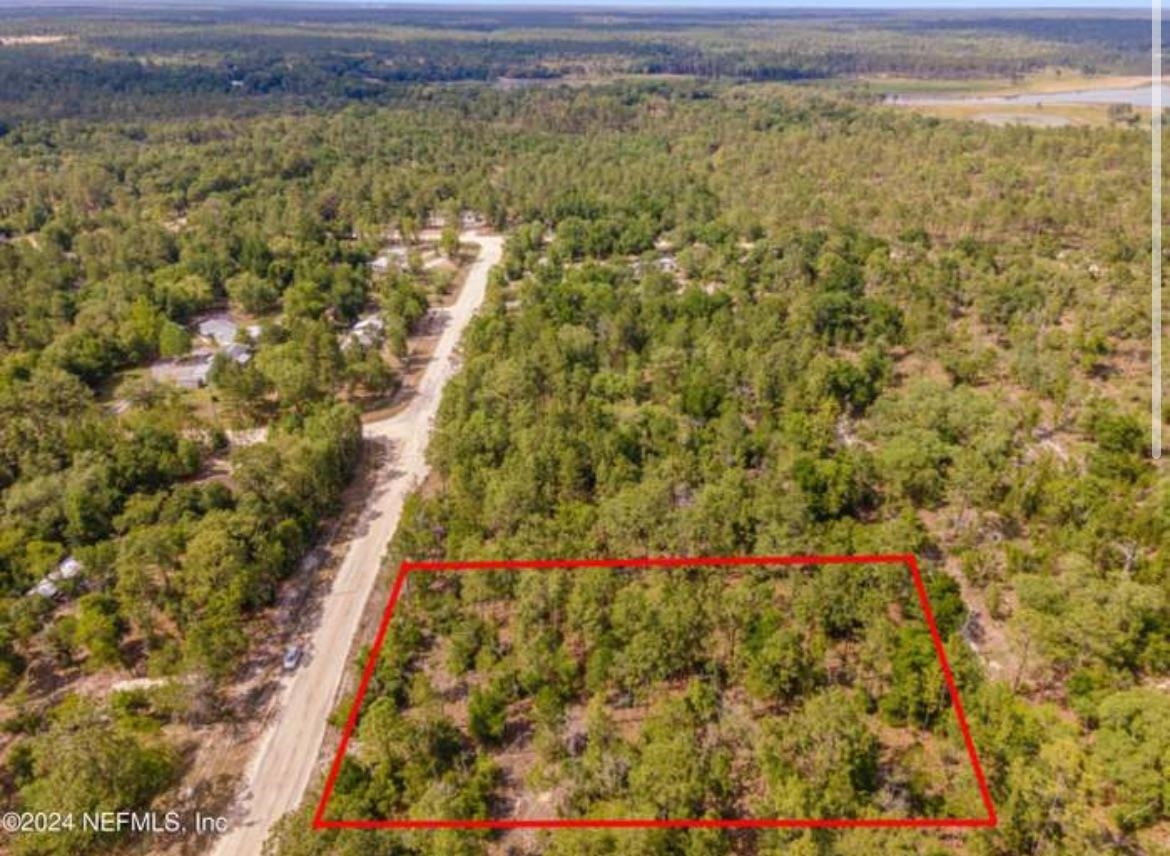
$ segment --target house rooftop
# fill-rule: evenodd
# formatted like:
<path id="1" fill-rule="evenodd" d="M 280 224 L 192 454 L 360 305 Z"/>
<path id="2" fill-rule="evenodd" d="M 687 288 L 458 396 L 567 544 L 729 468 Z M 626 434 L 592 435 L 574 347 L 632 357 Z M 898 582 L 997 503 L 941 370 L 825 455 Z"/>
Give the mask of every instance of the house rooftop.
<path id="1" fill-rule="evenodd" d="M 251 360 L 252 356 L 250 348 L 243 344 L 233 342 L 222 349 L 223 353 L 239 365 L 245 365 Z"/>
<path id="2" fill-rule="evenodd" d="M 77 576 L 83 571 L 84 567 L 81 562 L 71 555 L 67 557 L 59 564 L 57 569 L 49 574 L 47 578 L 51 580 L 66 580 L 71 579 Z"/>
<path id="3" fill-rule="evenodd" d="M 184 389 L 196 389 L 205 385 L 212 366 L 215 352 L 207 348 L 201 348 L 178 360 L 168 360 L 157 362 L 150 367 L 151 376 L 158 381 L 172 383 Z"/>
<path id="4" fill-rule="evenodd" d="M 49 573 L 27 592 L 28 597 L 37 595 L 47 598 L 55 598 L 61 593 L 58 583 L 72 579 L 80 575 L 84 568 L 83 564 L 71 555 L 60 562 L 55 570 Z"/>
<path id="5" fill-rule="evenodd" d="M 222 313 L 206 317 L 198 322 L 197 327 L 198 335 L 211 340 L 223 348 L 234 342 L 238 333 L 239 325 L 226 314 Z"/>
<path id="6" fill-rule="evenodd" d="M 408 256 L 408 252 L 406 247 L 398 245 L 393 245 L 385 248 L 370 264 L 372 269 L 378 272 L 386 272 L 394 265 L 402 265 L 406 263 Z"/>
<path id="7" fill-rule="evenodd" d="M 379 315 L 368 315 L 358 320 L 344 338 L 343 344 L 349 344 L 356 341 L 365 347 L 370 347 L 380 340 L 386 324 Z"/>
<path id="8" fill-rule="evenodd" d="M 46 578 L 43 579 L 35 586 L 26 593 L 29 596 L 39 595 L 48 598 L 55 598 L 59 593 L 59 588 L 52 582 Z"/>

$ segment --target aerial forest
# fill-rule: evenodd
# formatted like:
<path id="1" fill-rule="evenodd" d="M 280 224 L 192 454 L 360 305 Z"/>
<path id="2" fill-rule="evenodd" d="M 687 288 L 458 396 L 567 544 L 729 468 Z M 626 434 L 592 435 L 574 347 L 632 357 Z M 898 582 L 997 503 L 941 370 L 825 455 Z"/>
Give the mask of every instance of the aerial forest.
<path id="1" fill-rule="evenodd" d="M 985 812 L 912 578 L 894 566 L 704 569 L 701 556 L 915 554 L 999 818 L 996 828 L 956 830 L 313 831 L 320 780 L 268 842 L 274 854 L 970 853 L 991 856 L 1161 852 L 1170 845 L 1170 505 L 1149 439 L 1150 138 L 1124 123 L 1043 129 L 941 119 L 889 107 L 858 76 L 1009 77 L 1045 67 L 1126 73 L 1144 48 L 1129 19 L 1089 19 L 1074 31 L 1045 19 L 983 21 L 982 53 L 961 51 L 975 23 L 894 16 L 872 35 L 831 22 L 624 19 L 620 26 L 505 17 L 480 33 L 458 20 L 425 32 L 409 10 L 379 22 L 366 44 L 339 10 L 297 36 L 279 28 L 255 38 L 227 11 L 197 53 L 183 30 L 132 15 L 125 29 L 81 15 L 65 42 L 0 47 L 0 804 L 25 810 L 159 808 L 228 798 L 202 752 L 246 721 L 259 639 L 303 606 L 290 594 L 312 572 L 372 465 L 362 417 L 395 404 L 417 370 L 429 309 L 451 299 L 466 263 L 451 226 L 465 216 L 507 240 L 428 441 L 432 474 L 409 498 L 383 567 L 385 598 L 401 562 L 694 556 L 686 569 L 413 575 L 379 654 L 329 811 L 350 818 L 651 817 L 663 818 L 976 816 Z M 76 830 L 11 838 L 19 854 L 144 853 L 142 836 Z M 328 740 L 348 717 L 368 645 L 353 657 Z M 3 13 L 0 34 L 28 31 L 28 20 Z M 231 342 L 204 323 L 231 318 Z M 402 261 L 379 267 L 391 242 Z"/>

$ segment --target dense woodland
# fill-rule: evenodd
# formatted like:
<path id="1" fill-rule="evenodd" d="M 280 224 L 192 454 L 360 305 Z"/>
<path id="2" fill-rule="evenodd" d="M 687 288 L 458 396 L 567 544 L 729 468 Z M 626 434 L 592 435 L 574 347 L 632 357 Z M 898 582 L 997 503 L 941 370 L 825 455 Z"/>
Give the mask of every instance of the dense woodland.
<path id="1" fill-rule="evenodd" d="M 985 817 L 924 616 L 906 565 L 711 568 L 695 567 L 413 574 L 373 683 L 375 698 L 364 710 L 328 812 L 332 817 L 513 817 L 656 818 Z M 963 607 L 953 580 L 941 575 L 931 579 L 943 633 L 950 636 L 963 618 Z"/>
<path id="2" fill-rule="evenodd" d="M 131 16 L 118 35 L 96 12 L 68 20 L 80 41 L 0 48 L 5 110 L 0 152 L 0 690 L 4 695 L 0 801 L 25 809 L 169 806 L 187 775 L 191 734 L 228 714 L 221 702 L 249 651 L 250 627 L 322 534 L 362 462 L 359 409 L 401 384 L 394 362 L 442 283 L 412 263 L 380 276 L 368 266 L 392 229 L 409 239 L 434 215 L 473 211 L 509 234 L 504 262 L 464 343 L 464 368 L 447 389 L 430 451 L 438 476 L 410 501 L 389 560 L 674 554 L 914 552 L 922 562 L 1002 822 L 980 832 L 563 833 L 527 845 L 552 853 L 897 852 L 1047 853 L 1158 852 L 1170 837 L 1170 580 L 1165 563 L 1166 496 L 1148 448 L 1148 138 L 1131 128 L 1007 128 L 915 117 L 836 90 L 709 78 L 778 76 L 708 63 L 700 79 L 599 80 L 582 88 L 396 84 L 392 62 L 373 99 L 349 87 L 373 60 L 330 59 L 319 32 L 260 32 L 246 16 L 183 29 Z M 697 747 L 678 735 L 720 732 L 740 695 L 782 713 L 768 732 L 770 812 L 973 811 L 969 781 L 938 793 L 948 765 L 925 755 L 896 789 L 873 763 L 875 729 L 919 729 L 945 756 L 957 738 L 919 627 L 871 633 L 874 616 L 811 587 L 798 610 L 768 591 L 740 590 L 739 654 L 721 659 L 686 635 L 714 625 L 702 578 L 628 590 L 548 576 L 535 582 L 448 583 L 419 598 L 417 621 L 396 627 L 363 710 L 361 751 L 349 761 L 338 808 L 372 817 L 411 811 L 472 817 L 500 813 L 501 782 L 491 747 L 522 718 L 532 721 L 548 766 L 564 765 L 578 812 L 743 812 L 718 741 Z M 1143 47 L 1130 19 L 969 24 L 943 17 L 862 34 L 851 66 L 800 66 L 814 76 L 890 67 L 907 27 L 928 56 L 919 73 L 1004 74 L 1060 60 L 1122 69 Z M 383 45 L 395 57 L 433 56 L 443 80 L 562 74 L 566 55 L 618 56 L 587 67 L 645 72 L 711 22 L 631 19 L 616 28 L 527 20 L 543 47 L 500 32 L 468 51 L 465 20 Z M 481 853 L 491 839 L 463 833 L 312 833 L 307 807 L 286 820 L 273 844 L 280 853 Z M 154 383 L 148 367 L 192 349 L 192 325 L 209 311 L 230 311 L 261 328 L 246 364 L 218 357 L 205 390 Z M 453 649 L 440 666 L 473 685 L 465 723 L 434 718 L 429 652 Z M 826 672 L 824 657 L 794 662 L 795 640 L 842 639 L 872 657 L 865 667 Z M 18 839 L 21 853 L 93 853 L 125 842 L 81 833 Z M 827 50 L 789 21 L 742 21 L 743 57 L 773 29 L 824 64 Z M 628 747 L 605 729 L 620 704 L 655 703 L 640 743 Z M 385 321 L 385 348 L 342 347 L 344 330 L 370 311 Z M 27 593 L 71 555 L 85 568 L 52 598 Z M 178 677 L 159 689 L 100 693 L 107 675 Z M 65 19 L 4 16 L 4 33 L 64 33 Z M 539 645 L 507 645 L 483 604 L 512 616 Z M 829 719 L 844 741 L 824 755 L 807 725 Z M 200 62 L 142 64 L 141 53 L 194 53 L 208 46 Z M 964 69 L 950 64 L 958 37 L 985 46 Z M 304 70 L 299 83 L 263 83 L 274 65 Z M 585 707 L 588 726 L 574 744 L 565 713 Z M 263 442 L 237 443 L 237 431 L 264 426 Z M 417 768 L 402 753 L 429 745 Z M 349 55 L 375 51 L 356 36 Z M 825 44 L 853 38 L 828 27 Z M 353 27 L 342 15 L 317 27 Z"/>

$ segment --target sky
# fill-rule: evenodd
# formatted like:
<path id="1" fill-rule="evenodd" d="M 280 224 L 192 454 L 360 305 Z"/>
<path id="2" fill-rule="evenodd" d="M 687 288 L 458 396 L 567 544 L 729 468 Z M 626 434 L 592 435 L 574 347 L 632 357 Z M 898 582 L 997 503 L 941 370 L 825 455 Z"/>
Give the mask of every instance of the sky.
<path id="1" fill-rule="evenodd" d="M 1150 13 L 1156 0 L 0 0 L 0 8 L 9 5 L 30 6 L 98 6 L 205 5 L 209 7 L 262 5 L 267 6 L 287 5 L 373 7 L 463 7 L 578 9 L 712 9 L 798 9 L 802 10 L 839 9 L 875 10 L 888 9 L 924 9 L 961 11 L 984 10 L 1099 10 L 1103 12 Z M 1170 0 L 1160 0 L 1163 7 L 1170 14 Z"/>
<path id="2" fill-rule="evenodd" d="M 978 10 L 1026 10 L 1093 9 L 1105 12 L 1152 11 L 1152 0 L 1115 0 L 1111 3 L 1100 0 L 753 0 L 640 0 L 292 0 L 313 5 L 354 5 L 422 7 L 491 7 L 580 9 L 585 8 L 635 8 L 639 9 L 702 8 L 842 9 L 876 10 L 883 9 L 923 9 L 965 11 Z M 1161 0 L 1165 8 L 1170 12 L 1170 0 Z M 234 0 L 243 4 L 249 0 Z"/>
<path id="3" fill-rule="evenodd" d="M 793 9 L 814 11 L 823 9 L 872 11 L 886 9 L 918 9 L 951 11 L 1070 10 L 1098 10 L 1104 13 L 1150 14 L 1155 0 L 0 0 L 0 8 L 9 5 L 28 6 L 132 6 L 136 7 L 204 5 L 211 8 L 226 6 L 324 6 L 429 8 L 482 8 L 609 9 L 669 10 L 673 9 Z M 1170 0 L 1160 0 L 1165 16 L 1170 15 Z"/>
<path id="4" fill-rule="evenodd" d="M 648 0 L 535 0 L 315 0 L 319 3 L 358 3 L 366 5 L 439 6 L 471 6 L 482 5 L 506 7 L 580 8 L 584 7 L 693 8 L 796 8 L 804 9 L 839 8 L 876 9 L 891 8 L 921 8 L 962 10 L 985 9 L 1055 9 L 1070 8 L 1108 11 L 1152 8 L 1151 3 L 1137 0 L 1040 0 L 753 0 Z M 1162 0 L 1166 6 L 1170 8 L 1170 0 Z"/>

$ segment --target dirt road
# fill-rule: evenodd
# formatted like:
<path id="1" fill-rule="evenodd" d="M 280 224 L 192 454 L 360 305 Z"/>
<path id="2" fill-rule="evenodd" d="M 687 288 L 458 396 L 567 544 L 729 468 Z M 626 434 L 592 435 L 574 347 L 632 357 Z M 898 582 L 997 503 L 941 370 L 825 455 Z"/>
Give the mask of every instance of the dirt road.
<path id="1" fill-rule="evenodd" d="M 481 246 L 455 304 L 438 311 L 446 315 L 438 343 L 406 410 L 391 417 L 364 425 L 364 436 L 389 447 L 355 532 L 323 605 L 321 621 L 306 647 L 306 661 L 281 688 L 271 723 L 259 741 L 240 792 L 240 819 L 218 843 L 215 853 L 229 856 L 259 854 L 272 823 L 298 806 L 313 774 L 329 714 L 337 701 L 341 680 L 349 665 L 350 648 L 379 571 L 380 562 L 399 521 L 405 497 L 425 478 L 428 470 L 424 453 L 443 387 L 456 370 L 455 351 L 465 327 L 483 301 L 489 271 L 502 256 L 503 238 L 467 233 L 460 240 Z"/>

